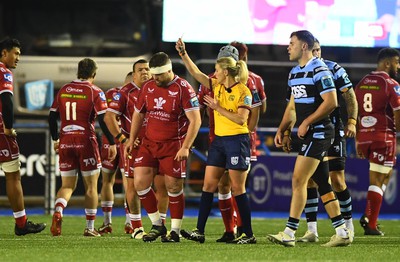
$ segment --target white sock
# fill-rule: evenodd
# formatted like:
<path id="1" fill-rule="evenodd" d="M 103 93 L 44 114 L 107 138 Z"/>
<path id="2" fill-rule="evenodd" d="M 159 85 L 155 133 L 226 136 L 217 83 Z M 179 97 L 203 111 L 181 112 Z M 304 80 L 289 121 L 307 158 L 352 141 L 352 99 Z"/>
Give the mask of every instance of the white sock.
<path id="1" fill-rule="evenodd" d="M 354 232 L 354 227 L 353 223 L 352 218 L 348 219 L 345 219 L 345 222 L 346 228 Z"/>
<path id="2" fill-rule="evenodd" d="M 284 233 L 288 235 L 292 238 L 296 237 L 295 236 L 296 231 L 293 230 L 287 227 L 286 227 L 284 231 Z"/>
<path id="3" fill-rule="evenodd" d="M 345 224 L 344 224 L 340 226 L 336 228 L 335 227 L 336 235 L 337 235 L 344 238 L 345 237 L 349 236 L 348 235 L 347 231 L 344 229 L 346 229 Z"/>
<path id="4" fill-rule="evenodd" d="M 318 236 L 317 229 L 317 223 L 316 221 L 314 222 L 309 222 L 307 223 L 308 231 L 312 232 L 313 233 Z"/>

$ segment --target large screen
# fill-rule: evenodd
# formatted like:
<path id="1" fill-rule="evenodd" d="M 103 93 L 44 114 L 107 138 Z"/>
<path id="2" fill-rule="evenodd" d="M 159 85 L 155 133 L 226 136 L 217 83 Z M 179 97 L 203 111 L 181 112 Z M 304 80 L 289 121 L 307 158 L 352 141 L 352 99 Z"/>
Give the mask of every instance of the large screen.
<path id="1" fill-rule="evenodd" d="M 308 30 L 314 34 L 324 46 L 371 47 L 380 47 L 384 46 L 399 47 L 400 39 L 400 11 L 398 11 L 397 0 L 200 0 L 163 0 L 163 17 L 162 40 L 166 42 L 175 42 L 179 37 L 183 36 L 184 41 L 196 43 L 227 43 L 235 40 L 251 44 L 265 44 L 288 45 L 291 32 L 304 29 Z"/>

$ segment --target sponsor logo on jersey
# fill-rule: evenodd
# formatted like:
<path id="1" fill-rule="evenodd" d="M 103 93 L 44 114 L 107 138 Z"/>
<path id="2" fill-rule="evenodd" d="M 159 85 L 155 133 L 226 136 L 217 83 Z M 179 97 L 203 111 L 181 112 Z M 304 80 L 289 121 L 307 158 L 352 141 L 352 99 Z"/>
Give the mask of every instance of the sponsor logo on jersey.
<path id="1" fill-rule="evenodd" d="M 117 94 L 114 94 L 113 99 L 115 101 L 119 101 L 121 96 L 119 93 L 115 93 Z"/>
<path id="2" fill-rule="evenodd" d="M 99 93 L 99 94 L 101 101 L 106 101 L 106 97 L 104 92 L 103 92 Z"/>
<path id="3" fill-rule="evenodd" d="M 336 64 L 334 66 L 334 70 L 336 71 L 340 69 L 342 67 L 340 65 Z"/>
<path id="4" fill-rule="evenodd" d="M 379 86 L 375 86 L 371 85 L 372 86 L 368 85 L 362 85 L 358 88 L 362 89 L 373 90 L 379 90 L 380 88 Z"/>
<path id="5" fill-rule="evenodd" d="M 63 132 L 67 132 L 80 131 L 84 131 L 85 129 L 84 127 L 77 125 L 68 125 L 62 128 Z"/>
<path id="6" fill-rule="evenodd" d="M 148 88 L 148 93 L 153 93 L 155 89 L 154 88 L 152 89 Z"/>
<path id="7" fill-rule="evenodd" d="M 156 104 L 154 107 L 156 109 L 163 109 L 163 104 L 167 103 L 166 102 L 166 100 L 161 97 L 157 98 L 155 98 L 154 101 Z"/>
<path id="8" fill-rule="evenodd" d="M 375 117 L 369 116 L 364 116 L 363 118 L 362 116 L 360 123 L 361 121 L 361 126 L 367 128 L 374 126 L 377 122 L 377 119 Z"/>
<path id="9" fill-rule="evenodd" d="M 60 97 L 62 98 L 66 98 L 81 99 L 86 99 L 87 97 L 86 95 L 76 94 L 61 94 Z"/>
<path id="10" fill-rule="evenodd" d="M 93 158 L 84 158 L 83 161 L 85 166 L 93 166 L 97 164 L 96 159 L 92 157 Z"/>
<path id="11" fill-rule="evenodd" d="M 392 85 L 397 84 L 393 79 L 387 78 L 389 79 L 386 79 L 387 82 Z"/>
<path id="12" fill-rule="evenodd" d="M 381 162 L 385 159 L 384 155 L 377 152 L 373 152 L 373 158 L 377 158 L 379 162 Z"/>
<path id="13" fill-rule="evenodd" d="M 306 86 L 304 85 L 298 85 L 296 86 L 292 86 L 292 95 L 293 95 L 295 99 L 305 97 L 307 97 Z"/>
<path id="14" fill-rule="evenodd" d="M 376 84 L 379 82 L 375 79 L 365 78 L 363 82 L 365 84 Z"/>
<path id="15" fill-rule="evenodd" d="M 191 97 L 190 102 L 192 107 L 199 107 L 199 101 L 197 97 L 196 96 L 192 98 Z"/>
<path id="16" fill-rule="evenodd" d="M 187 87 L 188 86 L 188 82 L 186 80 L 182 79 L 181 80 L 180 85 L 184 87 Z"/>
<path id="17" fill-rule="evenodd" d="M 250 106 L 251 106 L 252 101 L 252 97 L 250 96 L 246 96 L 244 99 L 244 104 Z"/>
<path id="18" fill-rule="evenodd" d="M 255 90 L 253 90 L 252 93 L 254 102 L 260 102 L 260 100 L 259 93 Z"/>
<path id="19" fill-rule="evenodd" d="M 316 67 L 314 70 L 315 74 L 316 73 L 320 71 L 327 71 L 327 68 L 324 66 L 318 66 L 320 67 Z"/>
<path id="20" fill-rule="evenodd" d="M 323 89 L 331 88 L 334 87 L 334 83 L 332 77 L 330 76 L 323 76 L 321 79 L 321 81 Z"/>
<path id="21" fill-rule="evenodd" d="M 13 81 L 13 77 L 11 73 L 6 73 L 5 75 L 4 73 L 4 78 L 6 82 L 12 82 Z"/>
<path id="22" fill-rule="evenodd" d="M 344 83 L 347 83 L 345 84 L 350 83 L 350 81 L 349 77 L 347 73 L 344 73 L 342 76 L 342 77 L 344 81 Z"/>
<path id="23" fill-rule="evenodd" d="M 398 86 L 395 86 L 393 87 L 395 92 L 399 97 L 400 95 L 400 86 L 396 85 Z"/>
<path id="24" fill-rule="evenodd" d="M 168 89 L 169 96 L 174 97 L 176 97 L 178 93 L 179 92 L 173 92 L 169 90 Z"/>
<path id="25" fill-rule="evenodd" d="M 85 91 L 82 89 L 80 89 L 68 86 L 68 87 L 65 88 L 66 92 L 70 93 L 73 92 L 82 93 Z"/>

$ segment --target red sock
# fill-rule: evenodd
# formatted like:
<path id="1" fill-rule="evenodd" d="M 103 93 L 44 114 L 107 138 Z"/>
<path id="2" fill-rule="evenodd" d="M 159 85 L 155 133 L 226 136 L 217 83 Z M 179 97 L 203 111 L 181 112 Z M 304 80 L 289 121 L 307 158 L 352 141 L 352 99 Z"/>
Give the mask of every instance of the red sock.
<path id="1" fill-rule="evenodd" d="M 102 207 L 102 211 L 105 212 L 112 212 L 112 207 Z"/>
<path id="2" fill-rule="evenodd" d="M 86 220 L 95 220 L 96 216 L 96 214 L 86 214 Z"/>
<path id="3" fill-rule="evenodd" d="M 25 226 L 27 219 L 26 215 L 22 216 L 17 218 L 15 218 L 15 221 L 17 225 L 17 227 L 22 228 Z"/>
<path id="4" fill-rule="evenodd" d="M 60 212 L 63 213 L 64 208 L 65 210 L 65 205 L 60 202 L 56 202 L 58 203 L 55 203 L 55 210 L 56 212 Z"/>
<path id="5" fill-rule="evenodd" d="M 235 198 L 234 196 L 232 199 L 233 207 L 234 207 L 234 211 L 236 212 L 237 219 L 236 217 L 237 221 L 237 227 L 242 227 L 242 222 L 239 211 Z"/>
<path id="6" fill-rule="evenodd" d="M 139 228 L 143 226 L 142 224 L 142 220 L 141 219 L 135 220 L 137 219 L 131 219 L 131 224 L 134 229 Z"/>
<path id="7" fill-rule="evenodd" d="M 233 232 L 234 226 L 233 211 L 233 207 L 232 198 L 228 198 L 230 199 L 219 199 L 219 207 L 224 224 L 225 228 L 225 232 Z"/>
<path id="8" fill-rule="evenodd" d="M 370 186 L 367 195 L 367 204 L 365 212 L 369 220 L 369 227 L 373 229 L 375 229 L 377 225 L 377 222 L 382 202 L 382 194 L 381 190 L 374 190 L 379 187 L 374 186 Z"/>
<path id="9" fill-rule="evenodd" d="M 153 189 L 151 187 L 150 190 L 146 193 L 142 195 L 139 195 L 139 197 L 141 204 L 148 214 L 154 213 L 157 212 L 158 208 L 157 207 L 157 201 L 155 193 Z M 139 194 L 139 192 L 137 193 Z"/>
<path id="10" fill-rule="evenodd" d="M 184 210 L 185 206 L 185 201 L 183 192 L 180 193 L 180 194 L 176 196 L 177 195 L 173 196 L 169 195 L 169 206 L 171 219 L 182 219 L 183 217 Z"/>

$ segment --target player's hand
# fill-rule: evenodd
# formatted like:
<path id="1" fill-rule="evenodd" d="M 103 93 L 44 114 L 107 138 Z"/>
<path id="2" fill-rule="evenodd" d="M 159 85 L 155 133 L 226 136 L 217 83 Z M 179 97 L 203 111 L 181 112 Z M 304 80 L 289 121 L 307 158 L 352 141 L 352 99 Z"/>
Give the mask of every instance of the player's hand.
<path id="1" fill-rule="evenodd" d="M 277 148 L 279 148 L 283 147 L 282 140 L 283 140 L 283 136 L 284 136 L 283 132 L 282 132 L 278 130 L 278 131 L 275 136 L 274 139 L 274 143 Z"/>
<path id="2" fill-rule="evenodd" d="M 59 140 L 55 140 L 57 141 L 53 141 L 53 148 L 56 154 L 60 153 L 59 152 Z"/>
<path id="3" fill-rule="evenodd" d="M 128 142 L 127 142 L 123 145 L 124 147 L 124 156 L 129 159 L 131 159 L 132 158 L 131 153 L 133 146 L 133 142 L 132 144 L 131 139 L 129 139 Z"/>
<path id="4" fill-rule="evenodd" d="M 113 160 L 114 160 L 117 154 L 117 149 L 115 144 L 113 145 L 109 145 L 108 152 L 108 160 L 112 161 Z"/>
<path id="5" fill-rule="evenodd" d="M 140 143 L 141 142 L 139 138 L 136 138 L 134 142 L 133 143 L 133 148 L 135 148 L 135 149 L 139 147 Z"/>
<path id="6" fill-rule="evenodd" d="M 355 137 L 356 133 L 356 126 L 354 124 L 350 123 L 348 123 L 345 129 L 345 135 L 346 137 L 351 138 Z"/>
<path id="7" fill-rule="evenodd" d="M 299 127 L 298 130 L 297 134 L 299 138 L 303 140 L 305 137 L 309 129 L 309 125 L 303 121 Z"/>
<path id="8" fill-rule="evenodd" d="M 182 56 L 183 55 L 186 53 L 185 49 L 185 45 L 182 38 L 179 38 L 177 42 L 176 43 L 175 47 L 179 54 L 180 55 Z"/>
<path id="9" fill-rule="evenodd" d="M 213 110 L 217 110 L 217 109 L 219 105 L 217 100 L 208 95 L 205 95 L 204 98 L 204 104 Z"/>
<path id="10" fill-rule="evenodd" d="M 284 152 L 289 153 L 291 152 L 292 147 L 292 143 L 291 136 L 289 135 L 284 135 L 282 139 L 282 147 Z"/>
<path id="11" fill-rule="evenodd" d="M 189 148 L 181 148 L 177 153 L 174 159 L 174 160 L 178 161 L 187 160 L 189 155 Z"/>
<path id="12" fill-rule="evenodd" d="M 357 145 L 356 147 L 356 154 L 358 158 L 365 159 L 365 157 L 362 152 L 358 147 Z"/>

